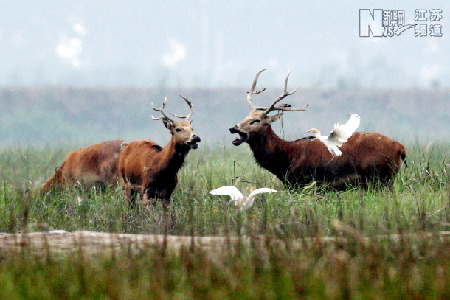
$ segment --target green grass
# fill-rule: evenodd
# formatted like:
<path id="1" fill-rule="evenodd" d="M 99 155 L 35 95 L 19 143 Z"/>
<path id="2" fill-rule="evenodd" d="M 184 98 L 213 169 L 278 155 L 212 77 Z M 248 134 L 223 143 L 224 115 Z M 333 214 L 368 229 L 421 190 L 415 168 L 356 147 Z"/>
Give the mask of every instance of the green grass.
<path id="1" fill-rule="evenodd" d="M 350 241 L 334 249 L 317 243 L 297 249 L 283 249 L 279 247 L 255 244 L 238 252 L 238 248 L 224 249 L 224 257 L 212 258 L 205 252 L 198 248 L 191 249 L 183 248 L 177 252 L 164 254 L 155 247 L 147 247 L 138 252 L 118 251 L 111 255 L 102 255 L 94 257 L 85 257 L 82 249 L 74 249 L 73 254 L 64 256 L 37 254 L 24 250 L 18 253 L 2 255 L 0 265 L 0 299 L 100 298 L 127 299 L 157 298 L 194 299 L 289 299 L 306 297 L 311 298 L 347 299 L 352 298 L 367 299 L 444 298 L 449 296 L 450 257 L 449 242 L 443 243 L 436 238 L 426 242 L 404 241 L 398 244 L 381 241 L 371 243 L 365 249 Z"/>
<path id="2" fill-rule="evenodd" d="M 203 147 L 189 154 L 185 165 L 179 173 L 179 183 L 172 197 L 171 212 L 174 224 L 170 234 L 204 236 L 245 235 L 255 240 L 262 234 L 268 239 L 282 239 L 288 247 L 282 248 L 267 243 L 231 246 L 223 251 L 223 256 L 212 258 L 201 248 L 187 249 L 163 254 L 155 247 L 147 247 L 136 252 L 118 251 L 112 255 L 85 256 L 82 249 L 74 249 L 73 254 L 39 254 L 25 248 L 18 252 L 0 251 L 0 292 L 0 298 L 168 298 L 272 298 L 287 299 L 299 297 L 328 298 L 444 298 L 450 294 L 450 242 L 437 237 L 425 239 L 407 238 L 395 243 L 383 235 L 397 233 L 433 233 L 450 230 L 449 144 L 437 144 L 429 146 L 413 145 L 407 148 L 408 168 L 403 168 L 391 189 L 352 189 L 342 192 L 322 191 L 313 185 L 304 189 L 288 190 L 271 174 L 257 166 L 246 147 Z M 54 171 L 69 151 L 69 147 L 55 148 L 16 147 L 0 149 L 0 232 L 38 231 L 47 229 L 86 230 L 125 233 L 163 233 L 161 204 L 149 209 L 129 209 L 118 186 L 105 191 L 92 190 L 66 190 L 40 197 L 37 189 Z M 261 195 L 249 211 L 238 212 L 226 198 L 208 195 L 212 188 L 233 184 L 246 194 L 251 186 L 276 188 L 278 193 Z M 332 225 L 336 219 L 366 236 L 372 237 L 368 245 L 361 245 L 351 236 L 345 236 L 345 241 L 331 245 L 305 243 L 302 247 L 294 247 L 293 241 L 319 236 L 341 236 Z"/>
<path id="3" fill-rule="evenodd" d="M 408 168 L 403 168 L 395 181 L 393 189 L 370 189 L 366 191 L 355 188 L 342 192 L 322 191 L 314 185 L 304 189 L 288 190 L 270 173 L 257 166 L 248 148 L 212 148 L 208 147 L 189 153 L 186 163 L 179 173 L 179 183 L 173 194 L 171 209 L 175 224 L 171 232 L 175 234 L 189 234 L 194 230 L 195 235 L 218 235 L 228 231 L 245 233 L 249 226 L 256 226 L 258 232 L 263 233 L 267 231 L 303 235 L 320 229 L 323 235 L 332 235 L 331 222 L 336 219 L 351 225 L 366 235 L 421 230 L 449 230 L 449 162 L 448 157 L 449 145 L 437 145 L 427 148 L 414 144 L 408 151 Z M 121 188 L 114 186 L 105 191 L 80 189 L 72 190 L 68 189 L 41 197 L 38 193 L 39 185 L 52 175 L 54 168 L 61 163 L 69 149 L 36 149 L 30 148 L 9 148 L 0 150 L 0 175 L 2 179 L 0 190 L 0 211 L 6 213 L 0 220 L 0 232 L 17 232 L 23 224 L 23 214 L 27 212 L 27 225 L 31 231 L 43 228 L 63 229 L 68 231 L 87 230 L 127 233 L 162 233 L 161 221 L 162 210 L 160 205 L 149 209 L 140 208 L 131 211 L 123 199 Z M 250 210 L 238 213 L 227 197 L 211 196 L 208 191 L 219 186 L 234 184 L 245 193 L 249 192 L 251 186 L 276 188 L 278 193 L 260 195 Z"/>

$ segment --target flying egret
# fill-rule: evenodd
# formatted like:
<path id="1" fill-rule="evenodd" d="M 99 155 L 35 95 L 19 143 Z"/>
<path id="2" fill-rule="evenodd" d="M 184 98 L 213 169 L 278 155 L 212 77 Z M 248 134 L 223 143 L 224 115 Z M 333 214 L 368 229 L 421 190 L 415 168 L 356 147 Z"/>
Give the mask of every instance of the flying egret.
<path id="1" fill-rule="evenodd" d="M 360 121 L 360 116 L 357 114 L 352 114 L 347 122 L 343 125 L 335 122 L 334 127 L 329 136 L 321 136 L 319 130 L 315 128 L 305 131 L 308 132 L 316 132 L 316 138 L 320 140 L 328 149 L 330 153 L 337 156 L 341 156 L 343 154 L 338 147 L 341 147 L 355 131 L 359 127 Z"/>
<path id="2" fill-rule="evenodd" d="M 223 186 L 216 189 L 211 190 L 210 193 L 212 195 L 227 195 L 231 197 L 231 199 L 240 210 L 245 210 L 249 208 L 253 205 L 255 195 L 262 193 L 266 193 L 277 192 L 276 190 L 268 188 L 262 188 L 253 190 L 246 198 L 235 186 Z"/>

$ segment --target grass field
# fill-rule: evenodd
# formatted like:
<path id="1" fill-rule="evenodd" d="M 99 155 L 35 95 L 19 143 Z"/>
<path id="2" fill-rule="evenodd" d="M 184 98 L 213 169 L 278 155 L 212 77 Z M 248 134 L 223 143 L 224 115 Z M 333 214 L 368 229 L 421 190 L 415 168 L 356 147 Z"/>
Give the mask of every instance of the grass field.
<path id="1" fill-rule="evenodd" d="M 108 254 L 85 257 L 81 248 L 74 247 L 72 254 L 37 253 L 25 248 L 17 252 L 0 251 L 0 287 L 0 298 L 60 298 L 64 297 L 111 298 L 231 298 L 273 298 L 286 299 L 298 297 L 332 298 L 443 298 L 450 296 L 450 241 L 441 237 L 439 232 L 450 230 L 449 144 L 418 145 L 407 146 L 408 168 L 403 168 L 391 189 L 372 189 L 365 191 L 353 187 L 343 192 L 322 191 L 314 185 L 296 190 L 286 190 L 275 177 L 256 165 L 247 147 L 222 146 L 210 147 L 202 145 L 199 150 L 189 153 L 186 163 L 179 173 L 179 183 L 172 197 L 171 213 L 174 224 L 168 233 L 176 235 L 213 236 L 245 236 L 256 241 L 263 237 L 265 242 L 231 245 L 223 248 L 223 255 L 212 257 L 200 248 L 183 248 L 179 251 L 161 252 L 159 247 L 148 246 L 136 252 L 124 250 Z M 0 232 L 39 231 L 51 229 L 99 231 L 121 233 L 164 233 L 161 206 L 130 210 L 123 199 L 121 188 L 112 187 L 106 191 L 90 190 L 66 190 L 51 195 L 37 196 L 38 186 L 51 176 L 71 147 L 58 148 L 13 147 L 0 149 Z M 244 194 L 249 192 L 251 186 L 276 188 L 279 192 L 260 196 L 249 211 L 238 212 L 227 198 L 209 195 L 210 189 L 234 183 Z M 300 248 L 292 243 L 320 236 L 343 237 L 341 241 L 331 244 L 304 242 Z M 336 219 L 352 229 L 350 234 L 341 232 L 334 226 Z M 400 233 L 405 237 L 393 242 L 387 235 Z M 364 243 L 357 237 L 363 235 L 370 238 Z M 282 248 L 270 240 L 284 241 Z M 424 233 L 430 233 L 426 238 L 417 238 Z"/>

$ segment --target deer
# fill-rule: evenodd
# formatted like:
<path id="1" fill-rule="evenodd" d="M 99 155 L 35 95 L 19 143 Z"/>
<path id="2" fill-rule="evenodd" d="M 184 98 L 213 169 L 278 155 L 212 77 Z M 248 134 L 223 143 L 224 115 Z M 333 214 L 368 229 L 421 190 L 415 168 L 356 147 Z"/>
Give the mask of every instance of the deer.
<path id="1" fill-rule="evenodd" d="M 60 188 L 66 185 L 70 186 L 79 185 L 90 187 L 95 186 L 103 188 L 109 185 L 117 185 L 118 181 L 118 165 L 120 153 L 127 143 L 122 140 L 116 139 L 117 140 L 106 141 L 73 151 L 68 154 L 60 167 L 56 170 L 54 175 L 41 186 L 41 196 L 54 189 Z"/>
<path id="2" fill-rule="evenodd" d="M 170 112 L 170 114 L 176 117 L 185 120 L 181 121 L 176 121 L 168 116 L 164 111 L 167 100 L 166 96 L 161 108 L 155 108 L 151 102 L 153 110 L 160 113 L 160 117 L 151 116 L 153 120 L 161 120 L 171 134 L 171 138 L 168 144 L 163 148 L 154 142 L 149 140 L 137 140 L 132 142 L 127 145 L 120 155 L 119 160 L 119 166 L 120 180 L 124 189 L 126 201 L 133 207 L 135 201 L 136 195 L 140 190 L 141 200 L 141 205 L 146 206 L 150 203 L 155 204 L 158 199 L 161 200 L 165 211 L 170 202 L 170 198 L 177 184 L 177 173 L 183 165 L 188 152 L 192 149 L 198 149 L 198 144 L 201 140 L 200 137 L 194 134 L 191 117 L 193 113 L 193 107 L 192 102 L 185 97 L 180 95 L 190 108 L 190 112 L 184 116 L 180 116 Z"/>
<path id="3" fill-rule="evenodd" d="M 391 186 L 393 178 L 398 173 L 403 161 L 406 166 L 406 153 L 403 145 L 379 133 L 361 132 L 354 132 L 340 148 L 342 155 L 338 156 L 332 154 L 319 139 L 312 137 L 305 138 L 294 141 L 287 141 L 279 137 L 273 130 L 271 124 L 279 119 L 285 111 L 305 111 L 309 104 L 299 108 L 294 108 L 287 104 L 277 105 L 280 101 L 296 92 L 300 88 L 298 87 L 291 91 L 287 90 L 288 81 L 290 70 L 286 75 L 283 93 L 267 107 L 256 107 L 251 100 L 253 95 L 262 93 L 265 89 L 259 91 L 255 90 L 259 76 L 265 69 L 258 71 L 247 95 L 247 102 L 250 108 L 250 114 L 239 123 L 229 129 L 230 133 L 240 135 L 231 143 L 236 146 L 247 143 L 252 151 L 254 158 L 259 165 L 272 173 L 288 187 L 303 187 L 313 182 L 319 185 L 339 190 L 346 189 L 348 185 L 359 185 L 364 188 L 378 182 L 383 186 L 387 185 Z M 272 116 L 268 114 L 272 112 L 278 112 Z"/>

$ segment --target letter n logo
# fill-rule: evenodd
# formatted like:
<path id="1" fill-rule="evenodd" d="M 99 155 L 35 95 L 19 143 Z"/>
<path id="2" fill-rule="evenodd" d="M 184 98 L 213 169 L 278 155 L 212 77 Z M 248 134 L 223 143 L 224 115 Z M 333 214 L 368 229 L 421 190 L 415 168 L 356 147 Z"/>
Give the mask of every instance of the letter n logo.
<path id="1" fill-rule="evenodd" d="M 370 9 L 359 9 L 359 37 L 371 37 L 369 36 L 377 37 L 383 37 L 384 29 L 382 21 L 383 19 L 383 9 L 373 9 L 373 14 Z"/>

